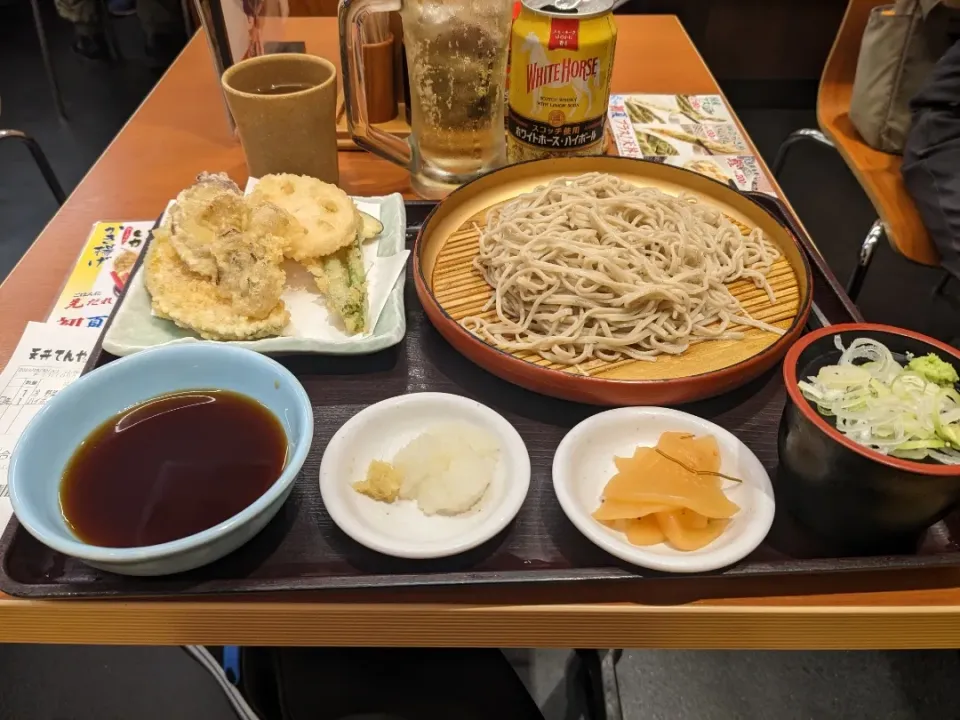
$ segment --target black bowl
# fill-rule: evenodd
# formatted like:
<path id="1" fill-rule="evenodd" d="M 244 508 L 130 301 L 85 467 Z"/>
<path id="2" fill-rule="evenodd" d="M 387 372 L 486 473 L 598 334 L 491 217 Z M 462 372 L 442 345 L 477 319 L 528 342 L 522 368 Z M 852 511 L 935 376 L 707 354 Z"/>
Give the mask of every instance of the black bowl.
<path id="1" fill-rule="evenodd" d="M 833 342 L 839 334 L 845 347 L 858 337 L 870 338 L 885 344 L 899 361 L 905 362 L 904 354 L 924 355 L 933 352 L 960 371 L 960 352 L 929 337 L 898 328 L 872 324 L 840 324 L 817 330 L 799 339 L 785 357 L 783 371 L 788 400 L 780 424 L 778 442 L 780 465 L 775 486 L 778 508 L 785 509 L 809 529 L 831 541 L 838 551 L 861 554 L 880 554 L 912 550 L 925 530 L 949 513 L 960 501 L 960 466 L 947 465 L 934 461 L 910 461 L 884 455 L 851 440 L 837 430 L 831 418 L 825 417 L 800 392 L 797 381 L 817 374 L 821 367 L 837 363 L 841 354 Z"/>

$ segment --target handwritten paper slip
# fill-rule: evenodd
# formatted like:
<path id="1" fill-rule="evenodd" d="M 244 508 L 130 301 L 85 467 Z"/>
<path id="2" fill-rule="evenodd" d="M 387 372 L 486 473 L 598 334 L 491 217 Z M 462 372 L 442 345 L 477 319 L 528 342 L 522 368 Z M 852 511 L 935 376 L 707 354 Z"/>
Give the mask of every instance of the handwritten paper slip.
<path id="1" fill-rule="evenodd" d="M 10 459 L 17 441 L 31 419 L 49 399 L 79 376 L 100 334 L 100 328 L 62 326 L 30 322 L 12 356 L 0 375 L 0 528 L 5 527 L 12 513 L 7 482 L 7 475 Z"/>

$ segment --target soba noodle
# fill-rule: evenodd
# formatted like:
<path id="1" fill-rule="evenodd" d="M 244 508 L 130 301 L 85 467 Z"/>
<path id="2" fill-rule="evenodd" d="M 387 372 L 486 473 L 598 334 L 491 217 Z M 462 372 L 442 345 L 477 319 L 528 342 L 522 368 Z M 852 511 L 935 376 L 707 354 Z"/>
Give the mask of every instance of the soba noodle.
<path id="1" fill-rule="evenodd" d="M 781 253 L 756 227 L 746 236 L 722 213 L 687 195 L 675 197 L 650 187 L 638 187 L 610 175 L 594 173 L 554 181 L 489 212 L 474 265 L 494 291 L 483 311 L 495 310 L 496 318 L 473 316 L 462 319 L 463 326 L 497 347 L 511 352 L 531 351 L 554 363 L 577 364 L 593 359 L 616 361 L 625 357 L 654 361 L 659 354 L 681 354 L 693 343 L 708 340 L 741 338 L 735 326 L 750 326 L 781 335 L 784 331 L 750 317 L 725 285 L 744 278 L 765 291 L 771 303 L 776 300 L 766 276 Z"/>

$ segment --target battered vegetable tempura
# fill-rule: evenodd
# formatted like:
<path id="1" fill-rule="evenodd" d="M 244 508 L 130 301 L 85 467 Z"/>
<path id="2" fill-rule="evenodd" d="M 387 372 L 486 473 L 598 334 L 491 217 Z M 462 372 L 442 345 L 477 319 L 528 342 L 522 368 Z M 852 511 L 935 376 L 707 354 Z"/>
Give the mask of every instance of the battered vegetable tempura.
<path id="1" fill-rule="evenodd" d="M 163 227 L 156 229 L 145 265 L 145 284 L 150 293 L 154 312 L 211 340 L 244 340 L 280 334 L 290 318 L 281 300 L 286 277 L 282 265 L 284 252 L 299 228 L 297 222 L 286 212 L 265 202 L 250 203 L 225 175 L 201 174 L 196 184 L 180 193 Z"/>
<path id="2" fill-rule="evenodd" d="M 217 267 L 210 248 L 219 234 L 230 230 L 241 231 L 246 223 L 248 211 L 239 188 L 224 174 L 200 173 L 196 183 L 180 192 L 168 215 L 168 227 L 171 245 L 185 265 L 194 272 L 213 280 L 217 278 Z"/>
<path id="3" fill-rule="evenodd" d="M 282 303 L 275 304 L 264 318 L 256 319 L 238 313 L 229 300 L 223 298 L 215 284 L 188 269 L 177 254 L 169 240 L 169 232 L 163 228 L 158 228 L 148 249 L 144 266 L 146 287 L 151 296 L 154 312 L 175 322 L 178 326 L 193 330 L 207 340 L 250 340 L 280 334 L 289 321 L 289 313 Z"/>
<path id="4" fill-rule="evenodd" d="M 295 217 L 304 230 L 293 238 L 286 255 L 292 259 L 303 262 L 329 255 L 353 243 L 359 229 L 359 216 L 351 199 L 338 187 L 311 177 L 288 174 L 263 176 L 251 194 L 251 199 L 257 202 L 269 202 L 285 210 Z"/>
<path id="5" fill-rule="evenodd" d="M 346 330 L 353 334 L 367 330 L 367 287 L 365 271 L 363 264 L 361 243 L 359 235 L 353 244 L 329 256 L 305 264 L 306 269 L 314 276 L 317 286 L 325 297 L 330 310 L 341 319 Z"/>
<path id="6" fill-rule="evenodd" d="M 301 262 L 312 274 L 331 311 L 350 334 L 367 330 L 367 288 L 361 242 L 376 236 L 384 227 L 374 218 L 362 215 L 344 191 L 313 178 L 293 175 L 270 175 L 261 179 L 254 192 L 245 197 L 227 175 L 202 173 L 195 184 L 179 193 L 162 226 L 156 229 L 144 265 L 144 278 L 154 313 L 212 340 L 246 340 L 282 334 L 290 316 L 281 299 L 286 285 L 285 256 Z"/>
<path id="7" fill-rule="evenodd" d="M 293 238 L 292 245 L 287 251 L 287 256 L 300 262 L 314 277 L 318 288 L 325 297 L 330 312 L 339 318 L 347 332 L 354 334 L 367 331 L 367 282 L 362 253 L 362 240 L 379 232 L 382 226 L 367 229 L 367 225 L 351 200 L 340 188 L 309 177 L 283 174 L 262 177 L 250 197 L 269 202 L 289 212 L 306 229 L 304 234 Z"/>

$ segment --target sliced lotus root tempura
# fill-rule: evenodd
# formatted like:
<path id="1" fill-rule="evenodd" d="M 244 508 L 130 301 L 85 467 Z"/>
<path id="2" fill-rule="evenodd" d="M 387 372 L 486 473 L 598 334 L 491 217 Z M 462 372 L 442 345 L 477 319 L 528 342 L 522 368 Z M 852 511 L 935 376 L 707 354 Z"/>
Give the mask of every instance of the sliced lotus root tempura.
<path id="1" fill-rule="evenodd" d="M 250 196 L 253 201 L 269 201 L 290 213 L 303 227 L 305 231 L 302 235 L 293 237 L 287 256 L 299 262 L 324 257 L 353 243 L 357 235 L 360 221 L 358 213 L 351 199 L 338 187 L 310 177 L 287 174 L 262 177 Z"/>

